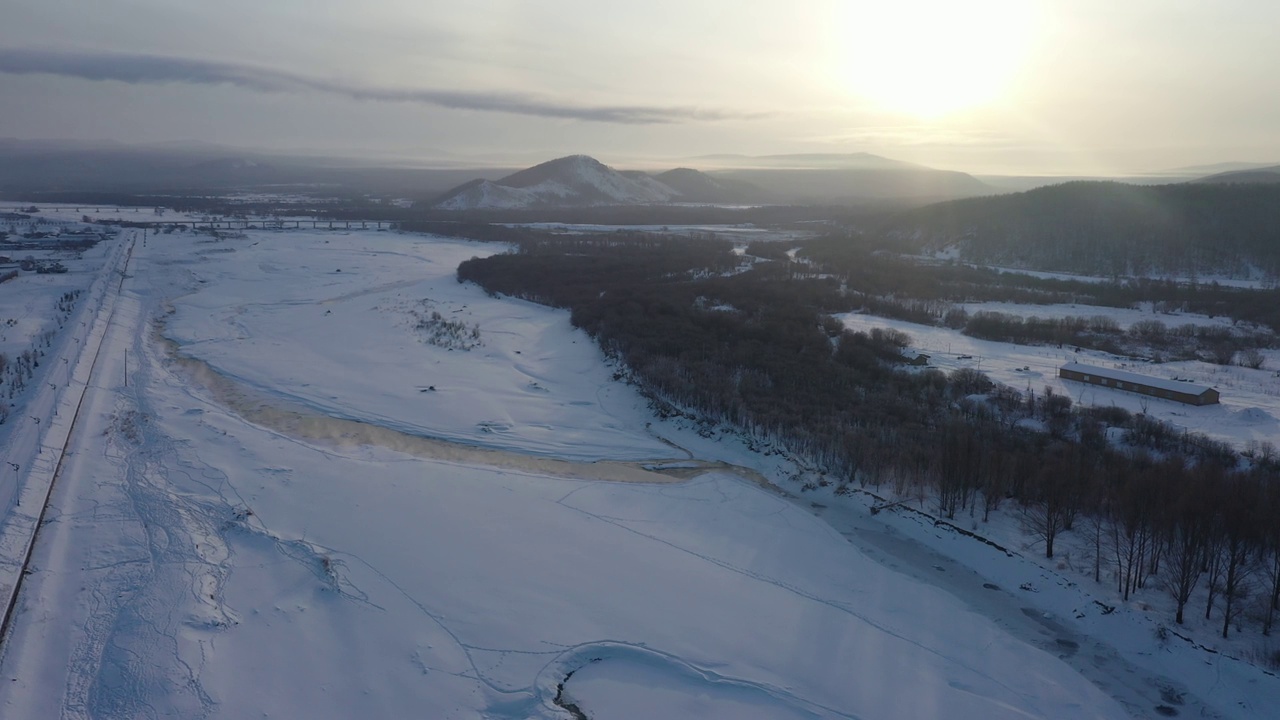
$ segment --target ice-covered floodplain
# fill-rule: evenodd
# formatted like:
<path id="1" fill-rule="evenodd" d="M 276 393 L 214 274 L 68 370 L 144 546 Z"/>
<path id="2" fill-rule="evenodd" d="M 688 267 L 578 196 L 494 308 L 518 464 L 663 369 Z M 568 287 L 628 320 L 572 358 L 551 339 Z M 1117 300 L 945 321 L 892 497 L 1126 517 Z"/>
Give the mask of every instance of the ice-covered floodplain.
<path id="1" fill-rule="evenodd" d="M 166 321 L 166 334 L 181 345 L 181 351 L 255 387 L 282 394 L 329 414 L 367 421 L 412 433 L 561 458 L 636 460 L 671 457 L 673 450 L 645 432 L 648 407 L 633 390 L 615 381 L 592 340 L 570 326 L 564 313 L 531 303 L 489 298 L 478 286 L 458 283 L 454 270 L 467 258 L 504 251 L 505 247 L 441 240 L 426 242 L 414 237 L 383 232 L 339 233 L 257 232 L 248 240 L 173 240 L 201 261 L 187 266 L 197 279 L 198 290 L 174 301 L 175 314 Z M 458 337 L 439 335 L 456 326 Z"/>
<path id="2" fill-rule="evenodd" d="M 964 367 L 979 369 L 995 381 L 1021 391 L 1042 394 L 1046 388 L 1086 406 L 1118 406 L 1135 413 L 1146 413 L 1180 428 L 1199 433 L 1242 449 L 1251 441 L 1277 443 L 1280 439 L 1280 385 L 1275 368 L 1280 366 L 1280 352 L 1267 349 L 1264 369 L 1214 365 L 1197 361 L 1182 361 L 1156 364 L 1131 361 L 1098 351 L 1042 346 L 1019 345 L 967 337 L 959 331 L 863 314 L 845 314 L 838 317 L 850 330 L 865 331 L 878 327 L 899 329 L 912 337 L 912 347 L 929 355 L 930 365 L 948 371 Z M 1220 390 L 1220 404 L 1197 407 L 1173 401 L 1061 379 L 1057 372 L 1063 364 L 1074 361 L 1168 379 L 1185 380 Z M 1085 316 L 1106 314 L 1106 308 L 1091 308 Z M 1118 322 L 1124 324 L 1127 310 L 1118 312 Z"/>
<path id="3" fill-rule="evenodd" d="M 335 372 L 323 362 L 330 334 L 298 331 L 273 363 L 253 325 L 237 326 L 255 308 L 310 308 L 340 337 L 393 345 L 405 330 L 392 322 L 361 336 L 387 299 L 346 284 L 329 288 L 338 267 L 354 274 L 364 258 L 394 254 L 432 278 L 431 259 L 489 252 L 494 248 L 392 234 L 335 235 L 254 233 L 213 246 L 184 237 L 152 237 L 136 247 L 53 501 L 1 663 L 0 704 L 6 717 L 351 717 L 568 718 L 570 703 L 593 717 L 633 717 L 647 709 L 668 717 L 918 718 L 1121 718 L 1130 714 L 1055 655 L 1016 636 L 963 599 L 871 559 L 805 508 L 725 470 L 680 483 L 610 483 L 412 455 L 373 445 L 313 441 L 257 424 L 219 404 L 150 326 L 175 302 L 172 328 L 210 332 L 181 351 L 208 354 L 228 374 L 252 381 L 262 395 L 302 400 L 316 412 L 436 432 L 437 413 L 389 414 L 390 398 L 423 365 L 434 368 L 437 388 L 468 387 L 455 406 L 518 404 L 520 414 L 572 432 L 581 406 L 562 402 L 575 378 L 593 393 L 607 368 L 585 339 L 568 329 L 567 316 L 502 298 L 462 297 L 486 337 L 502 337 L 533 354 L 558 348 L 567 361 L 538 366 L 542 408 L 518 393 L 526 366 L 487 378 L 481 361 L 428 363 L 416 352 L 366 347 L 367 355 L 388 358 L 376 370 Z M 585 434 L 583 457 L 606 456 L 605 437 L 616 438 L 624 458 L 653 443 L 637 410 L 629 417 L 605 404 L 588 419 L 620 423 L 607 434 Z M 231 334 L 182 313 L 220 313 L 234 294 L 243 312 L 226 314 Z M 365 277 L 364 290 L 415 279 L 388 269 L 388 277 Z M 515 444 L 546 456 L 556 448 L 517 434 Z M 512 346 L 491 340 L 487 350 L 520 366 Z M 460 439 L 487 439 L 488 433 L 443 424 Z M 665 437 L 683 445 L 681 431 L 668 427 Z M 131 359 L 125 387 L 124 349 Z"/>

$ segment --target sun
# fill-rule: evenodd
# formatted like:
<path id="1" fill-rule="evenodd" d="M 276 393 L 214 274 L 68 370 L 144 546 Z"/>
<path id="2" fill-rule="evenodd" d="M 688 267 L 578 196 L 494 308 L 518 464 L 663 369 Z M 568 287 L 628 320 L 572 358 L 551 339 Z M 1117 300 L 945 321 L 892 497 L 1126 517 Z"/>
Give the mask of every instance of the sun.
<path id="1" fill-rule="evenodd" d="M 1036 3 L 1031 0 L 887 0 L 879 2 L 843 2 L 838 23 L 838 74 L 849 91 L 887 111 L 932 119 L 999 100 L 1025 61 L 1034 40 L 1037 21 Z"/>

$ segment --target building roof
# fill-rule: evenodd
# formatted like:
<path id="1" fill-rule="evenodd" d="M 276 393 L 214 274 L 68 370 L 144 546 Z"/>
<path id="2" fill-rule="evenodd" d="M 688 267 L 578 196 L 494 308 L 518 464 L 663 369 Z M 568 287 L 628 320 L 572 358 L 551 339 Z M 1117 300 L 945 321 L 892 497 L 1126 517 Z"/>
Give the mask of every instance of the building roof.
<path id="1" fill-rule="evenodd" d="M 1138 384 L 1179 393 L 1194 395 L 1201 395 L 1213 388 L 1184 381 L 1164 379 L 1120 370 L 1100 367 L 1073 362 L 1062 365 L 1062 369 L 1089 375 L 1094 375 L 1124 382 Z"/>

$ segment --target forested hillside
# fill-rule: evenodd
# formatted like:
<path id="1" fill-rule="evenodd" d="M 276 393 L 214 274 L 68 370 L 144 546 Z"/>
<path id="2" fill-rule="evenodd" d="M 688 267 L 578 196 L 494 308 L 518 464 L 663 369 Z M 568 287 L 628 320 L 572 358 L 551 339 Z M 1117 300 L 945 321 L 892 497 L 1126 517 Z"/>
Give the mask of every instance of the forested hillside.
<path id="1" fill-rule="evenodd" d="M 1215 273 L 1247 278 L 1253 270 L 1280 277 L 1280 184 L 1195 184 L 1140 186 L 1109 182 L 1073 182 L 1012 195 L 958 200 L 900 213 L 879 229 L 905 249 L 935 251 L 957 245 L 962 260 L 979 263 L 1097 275 L 1164 275 L 1189 276 Z"/>

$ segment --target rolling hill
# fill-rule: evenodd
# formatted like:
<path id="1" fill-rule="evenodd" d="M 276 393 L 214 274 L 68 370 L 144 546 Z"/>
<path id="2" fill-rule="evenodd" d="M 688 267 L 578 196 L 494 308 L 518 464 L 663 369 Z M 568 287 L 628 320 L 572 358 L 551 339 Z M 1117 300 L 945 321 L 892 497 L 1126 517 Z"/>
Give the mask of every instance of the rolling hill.
<path id="1" fill-rule="evenodd" d="M 965 261 L 1042 270 L 1102 275 L 1228 275 L 1234 277 L 1280 276 L 1280 184 L 1187 184 L 1140 186 L 1111 182 L 1072 182 L 1010 195 L 945 202 L 900 213 L 877 229 L 905 250 L 930 252 L 954 247 Z"/>
<path id="2" fill-rule="evenodd" d="M 491 210 L 684 203 L 729 204 L 766 202 L 788 204 L 842 204 L 866 200 L 904 200 L 923 202 L 993 193 L 993 188 L 964 173 L 938 170 L 871 155 L 831 155 L 743 156 L 707 156 L 701 159 L 721 168 L 709 173 L 682 167 L 656 175 L 633 171 L 619 172 L 586 155 L 575 155 L 550 161 L 494 181 L 473 180 L 442 195 L 434 205 L 439 210 Z"/>
<path id="3" fill-rule="evenodd" d="M 1192 182 L 1208 184 L 1237 183 L 1280 183 L 1280 165 L 1264 167 L 1259 167 L 1218 173 L 1197 179 Z"/>
<path id="4" fill-rule="evenodd" d="M 521 209 L 529 208 L 667 204 L 675 202 L 724 203 L 743 202 L 760 193 L 745 183 L 720 180 L 691 169 L 681 168 L 655 176 L 636 171 L 620 172 L 586 155 L 573 155 L 549 161 L 496 180 L 473 180 L 449 191 L 436 201 L 435 208 L 448 210 Z"/>
<path id="5" fill-rule="evenodd" d="M 805 153 L 761 156 L 733 155 L 711 155 L 698 158 L 698 163 L 710 168 L 716 178 L 750 183 L 770 194 L 777 202 L 815 204 L 844 204 L 869 200 L 893 200 L 919 203 L 994 194 L 1005 191 L 962 172 L 946 171 L 868 153 Z"/>

